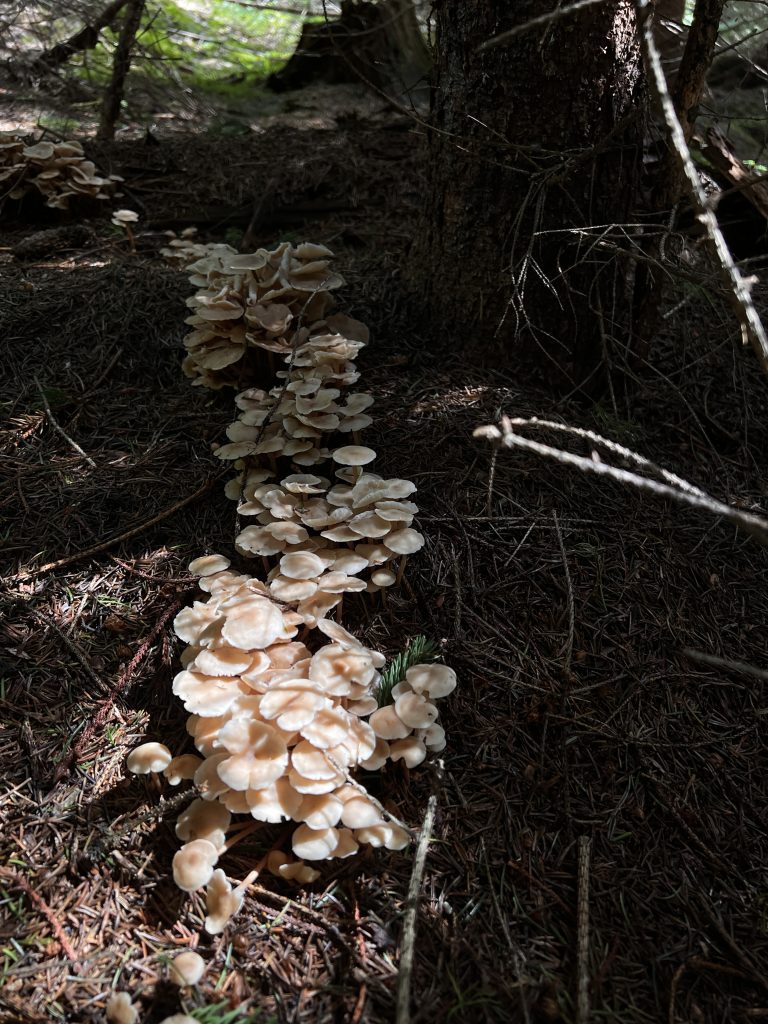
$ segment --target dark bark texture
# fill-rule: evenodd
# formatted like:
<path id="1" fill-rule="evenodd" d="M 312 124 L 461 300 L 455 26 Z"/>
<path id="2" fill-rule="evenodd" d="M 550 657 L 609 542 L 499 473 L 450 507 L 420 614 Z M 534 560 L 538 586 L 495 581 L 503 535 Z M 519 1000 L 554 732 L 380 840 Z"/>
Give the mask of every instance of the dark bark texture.
<path id="1" fill-rule="evenodd" d="M 125 90 L 125 82 L 129 72 L 134 45 L 140 26 L 145 6 L 147 0 L 129 0 L 114 56 L 111 80 L 104 97 L 100 123 L 97 137 L 101 140 L 113 140 L 119 118 Z"/>
<path id="2" fill-rule="evenodd" d="M 641 166 L 645 89 L 631 0 L 615 0 L 512 36 L 505 43 L 477 52 L 480 44 L 562 5 L 553 0 L 442 0 L 436 6 L 436 70 L 430 138 L 431 190 L 422 234 L 413 250 L 412 274 L 417 277 L 434 335 L 461 344 L 504 345 L 507 360 L 526 353 L 566 388 L 598 389 L 606 352 L 627 344 L 625 267 L 598 227 L 635 220 Z"/>

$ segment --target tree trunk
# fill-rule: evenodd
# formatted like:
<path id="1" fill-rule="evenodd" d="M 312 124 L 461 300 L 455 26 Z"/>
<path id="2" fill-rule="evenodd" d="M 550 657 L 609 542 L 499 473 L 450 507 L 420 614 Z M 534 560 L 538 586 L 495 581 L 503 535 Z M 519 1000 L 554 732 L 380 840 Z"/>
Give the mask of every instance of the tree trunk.
<path id="1" fill-rule="evenodd" d="M 132 52 L 143 14 L 146 0 L 129 0 L 114 56 L 111 81 L 105 94 L 100 123 L 97 136 L 99 140 L 108 141 L 114 138 L 115 128 L 120 116 L 126 80 L 130 67 Z"/>
<path id="2" fill-rule="evenodd" d="M 614 347 L 628 344 L 626 269 L 609 240 L 617 235 L 605 226 L 635 220 L 641 165 L 645 90 L 632 0 L 599 4 L 513 34 L 502 43 L 477 51 L 486 42 L 563 5 L 552 0 L 444 0 L 436 6 L 436 69 L 430 140 L 430 189 L 424 224 L 410 264 L 434 335 L 458 344 L 505 345 L 509 362 L 528 352 L 568 389 L 581 388 L 591 394 L 600 387 L 604 358 Z"/>
<path id="3" fill-rule="evenodd" d="M 365 83 L 394 97 L 408 97 L 413 90 L 423 89 L 430 68 L 431 58 L 417 21 L 412 0 L 342 0 L 340 15 L 337 19 L 305 24 L 296 51 L 284 67 L 268 78 L 267 86 L 275 91 L 298 89 L 320 81 L 335 83 L 346 82 Z"/>

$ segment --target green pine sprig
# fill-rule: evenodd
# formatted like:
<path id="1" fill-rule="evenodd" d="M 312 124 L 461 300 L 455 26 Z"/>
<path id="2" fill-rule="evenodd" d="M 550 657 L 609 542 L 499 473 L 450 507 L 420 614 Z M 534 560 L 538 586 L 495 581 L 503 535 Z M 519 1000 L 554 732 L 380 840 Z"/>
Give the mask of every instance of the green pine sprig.
<path id="1" fill-rule="evenodd" d="M 394 686 L 405 678 L 407 670 L 415 665 L 434 662 L 442 655 L 438 644 L 423 635 L 419 635 L 410 641 L 405 650 L 394 656 L 382 673 L 377 696 L 379 708 L 392 703 L 391 693 Z"/>

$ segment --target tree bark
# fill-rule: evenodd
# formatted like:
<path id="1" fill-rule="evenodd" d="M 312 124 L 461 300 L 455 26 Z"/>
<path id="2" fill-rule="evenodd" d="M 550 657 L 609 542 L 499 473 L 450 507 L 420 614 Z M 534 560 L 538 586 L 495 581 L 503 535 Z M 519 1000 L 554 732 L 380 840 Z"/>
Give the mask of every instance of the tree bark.
<path id="1" fill-rule="evenodd" d="M 108 141 L 114 138 L 115 128 L 120 116 L 126 80 L 130 67 L 133 48 L 140 25 L 145 6 L 146 0 L 128 0 L 127 8 L 114 56 L 111 80 L 105 95 L 97 138 L 102 141 Z"/>
<path id="2" fill-rule="evenodd" d="M 485 43 L 563 5 L 553 0 L 444 0 L 436 5 L 436 69 L 430 136 L 430 190 L 423 227 L 411 261 L 411 279 L 416 279 L 434 337 L 505 347 L 507 361 L 527 354 L 568 389 L 600 390 L 605 351 L 627 343 L 627 288 L 623 263 L 605 237 L 612 226 L 634 220 L 642 152 L 645 89 L 632 0 L 598 4 L 508 36 L 503 43 L 478 50 Z"/>

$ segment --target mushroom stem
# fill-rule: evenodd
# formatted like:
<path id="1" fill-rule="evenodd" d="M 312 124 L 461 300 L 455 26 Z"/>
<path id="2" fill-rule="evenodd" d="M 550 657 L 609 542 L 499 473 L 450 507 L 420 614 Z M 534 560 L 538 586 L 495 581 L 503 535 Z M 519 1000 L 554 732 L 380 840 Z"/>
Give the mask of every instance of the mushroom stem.
<path id="1" fill-rule="evenodd" d="M 132 253 L 136 253 L 135 237 L 130 225 L 126 223 L 124 226 L 130 245 L 130 249 Z"/>
<path id="2" fill-rule="evenodd" d="M 262 556 L 262 563 L 264 570 L 265 574 L 268 575 L 272 567 L 267 556 Z"/>
<path id="3" fill-rule="evenodd" d="M 336 621 L 341 625 L 342 619 L 343 595 L 342 595 L 341 599 L 336 607 Z"/>
<path id="4" fill-rule="evenodd" d="M 395 583 L 396 586 L 401 584 L 403 578 L 408 557 L 407 555 L 402 555 L 400 561 L 396 578 Z"/>

